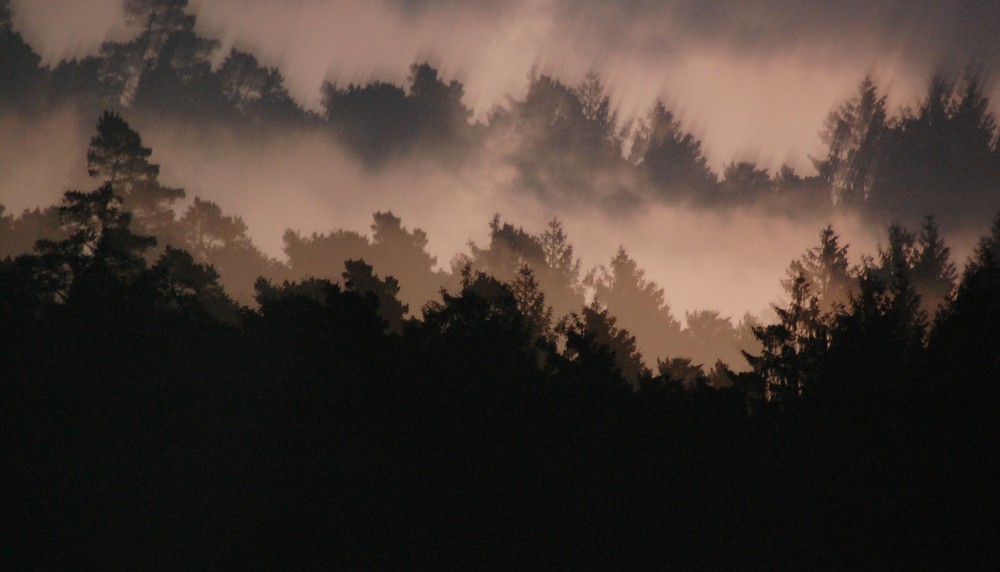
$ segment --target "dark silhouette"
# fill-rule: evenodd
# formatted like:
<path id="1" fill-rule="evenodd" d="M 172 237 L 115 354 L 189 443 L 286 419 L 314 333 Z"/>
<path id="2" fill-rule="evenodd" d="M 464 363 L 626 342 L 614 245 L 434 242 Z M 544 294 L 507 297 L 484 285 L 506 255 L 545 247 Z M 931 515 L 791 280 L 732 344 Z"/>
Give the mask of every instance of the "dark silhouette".
<path id="1" fill-rule="evenodd" d="M 142 145 L 141 137 L 116 113 L 104 112 L 97 123 L 97 134 L 91 140 L 87 155 L 87 170 L 91 176 L 102 180 L 124 199 L 124 207 L 133 213 L 137 226 L 147 232 L 156 233 L 163 230 L 174 222 L 174 213 L 171 207 L 175 201 L 186 196 L 183 189 L 165 187 L 158 182 L 159 166 L 148 161 L 153 150 Z"/>
<path id="2" fill-rule="evenodd" d="M 374 166 L 421 148 L 455 152 L 465 147 L 471 135 L 470 118 L 472 112 L 461 103 L 464 92 L 463 86 L 454 80 L 446 84 L 438 76 L 438 72 L 426 64 L 414 64 L 411 68 L 408 92 L 402 88 L 385 82 L 372 82 L 364 86 L 351 84 L 343 89 L 327 82 L 322 86 L 324 118 L 347 145 L 354 149 L 370 164 Z"/>
<path id="3" fill-rule="evenodd" d="M 869 199 L 873 192 L 879 172 L 882 148 L 887 134 L 887 115 L 885 107 L 885 96 L 879 94 L 872 78 L 866 76 L 859 84 L 858 95 L 847 101 L 830 114 L 824 125 L 825 129 L 821 134 L 821 139 L 828 149 L 826 158 L 814 161 L 818 174 L 830 184 L 833 203 L 847 207 L 857 207 Z"/>
<path id="4" fill-rule="evenodd" d="M 129 43 L 104 45 L 101 55 L 46 68 L 12 28 L 8 1 L 0 0 L 0 113 L 30 118 L 64 104 L 99 124 L 85 157 L 96 189 L 66 192 L 58 205 L 0 214 L 0 415 L 5 569 L 93 568 L 600 569 L 862 568 L 876 561 L 903 567 L 997 568 L 996 491 L 1000 476 L 1000 216 L 959 273 L 940 232 L 997 211 L 998 152 L 995 121 L 978 80 L 935 81 L 916 109 L 891 114 L 871 78 L 830 117 L 815 178 L 784 168 L 772 175 L 750 162 L 731 162 L 719 182 L 695 137 L 660 103 L 636 129 L 617 115 L 596 73 L 575 87 L 533 73 L 525 96 L 495 110 L 485 124 L 472 123 L 461 85 L 426 64 L 414 65 L 405 88 L 379 82 L 342 89 L 328 84 L 322 118 L 292 102 L 277 71 L 236 50 L 210 67 L 216 42 L 199 36 L 182 0 L 129 0 L 124 7 L 140 33 Z M 576 202 L 622 211 L 659 201 L 686 201 L 698 208 L 771 208 L 790 214 L 825 214 L 833 202 L 891 227 L 877 253 L 854 268 L 831 225 L 790 268 L 775 324 L 745 314 L 739 323 L 710 309 L 688 312 L 682 328 L 663 293 L 621 246 L 606 268 L 585 270 L 558 218 L 536 233 L 495 217 L 486 243 L 454 259 L 450 275 L 427 250 L 428 235 L 389 212 L 375 212 L 368 236 L 350 229 L 284 234 L 286 261 L 271 260 L 256 248 L 241 217 L 197 196 L 178 213 L 185 190 L 161 186 L 158 166 L 125 116 L 224 124 L 245 134 L 328 131 L 375 169 L 416 156 L 446 167 L 499 147 L 517 185 L 571 214 Z M 740 372 L 739 349 L 752 368 Z"/>
<path id="5" fill-rule="evenodd" d="M 680 124 L 659 100 L 650 111 L 632 145 L 631 160 L 661 193 L 699 200 L 712 200 L 716 191 L 718 177 L 707 167 L 707 159 L 701 149 L 701 143 L 692 135 L 683 131 Z"/>

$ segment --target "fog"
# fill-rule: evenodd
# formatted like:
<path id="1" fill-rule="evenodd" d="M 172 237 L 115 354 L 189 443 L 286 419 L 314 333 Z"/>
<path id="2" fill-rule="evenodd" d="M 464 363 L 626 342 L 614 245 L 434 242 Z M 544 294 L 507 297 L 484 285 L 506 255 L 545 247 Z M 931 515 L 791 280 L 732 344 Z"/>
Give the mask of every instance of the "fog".
<path id="1" fill-rule="evenodd" d="M 466 243 L 488 244 L 488 222 L 494 213 L 532 233 L 541 233 L 547 221 L 559 216 L 586 268 L 608 263 L 618 245 L 624 246 L 655 281 L 665 288 L 667 299 L 676 311 L 712 308 L 737 319 L 746 311 L 758 314 L 780 297 L 780 280 L 789 263 L 817 241 L 819 229 L 831 222 L 861 252 L 874 253 L 874 234 L 882 229 L 863 229 L 858 222 L 847 218 L 831 221 L 810 218 L 797 220 L 750 211 L 721 214 L 702 209 L 655 205 L 629 215 L 608 214 L 592 206 L 558 210 L 510 187 L 511 171 L 504 164 L 482 164 L 455 172 L 412 162 L 373 175 L 320 137 L 282 138 L 265 143 L 263 147 L 219 155 L 188 144 L 179 132 L 149 132 L 165 165 L 164 177 L 224 206 L 224 210 L 243 214 L 261 248 L 273 256 L 280 256 L 281 234 L 287 227 L 307 233 L 343 228 L 368 233 L 372 212 L 391 210 L 407 225 L 428 231 L 429 248 L 444 269 L 455 254 L 468 251 Z M 211 145 L 225 150 L 231 146 Z"/>
<path id="2" fill-rule="evenodd" d="M 719 213 L 701 209 L 656 205 L 626 216 L 605 213 L 590 205 L 558 210 L 510 187 L 514 172 L 503 163 L 482 158 L 456 171 L 416 160 L 405 161 L 381 172 L 373 172 L 345 152 L 327 135 L 302 133 L 268 136 L 249 142 L 223 128 L 204 129 L 200 126 L 152 122 L 135 124 L 153 153 L 151 160 L 160 164 L 162 183 L 187 189 L 189 203 L 195 196 L 217 202 L 225 212 L 242 215 L 259 247 L 271 257 L 283 258 L 281 235 L 288 228 L 306 233 L 348 229 L 367 234 L 373 212 L 391 210 L 408 226 L 428 231 L 428 249 L 444 269 L 455 254 L 468 251 L 467 242 L 488 243 L 488 220 L 495 214 L 536 234 L 554 217 L 560 217 L 586 268 L 606 264 L 621 244 L 665 290 L 669 303 L 681 317 L 685 310 L 713 308 L 737 320 L 746 310 L 759 315 L 782 294 L 779 282 L 790 261 L 816 242 L 819 229 L 830 222 L 860 252 L 872 253 L 882 229 L 866 229 L 850 217 L 832 221 L 809 218 L 797 220 L 750 211 Z M 57 203 L 63 191 L 73 186 L 85 189 L 84 156 L 90 133 L 77 132 L 74 113 L 66 109 L 27 129 L 27 121 L 6 116 L 0 123 L 4 139 L 12 143 L 0 149 L 0 194 L 9 213 Z"/>
<path id="3" fill-rule="evenodd" d="M 905 4 L 747 2 L 735 7 L 713 2 L 627 2 L 614 5 L 583 1 L 425 2 L 394 0 L 328 2 L 315 0 L 285 2 L 201 0 L 191 2 L 187 12 L 197 15 L 197 34 L 220 41 L 212 62 L 217 66 L 233 47 L 251 52 L 265 65 L 279 68 L 291 96 L 309 110 L 319 110 L 322 82 L 344 85 L 379 80 L 405 85 L 413 62 L 431 62 L 444 81 L 459 80 L 474 122 L 484 122 L 493 108 L 524 96 L 529 75 L 548 74 L 571 87 L 596 70 L 622 125 L 642 117 L 658 98 L 699 141 L 715 174 L 734 161 L 751 161 L 773 173 L 785 163 L 805 175 L 814 173 L 813 160 L 826 152 L 818 134 L 829 112 L 857 92 L 859 78 L 872 74 L 892 113 L 918 102 L 935 72 L 950 78 L 970 64 L 991 90 L 998 45 L 991 31 L 999 16 L 984 3 Z M 694 310 L 715 309 L 735 324 L 747 312 L 771 320 L 770 305 L 783 302 L 782 280 L 790 262 L 818 243 L 819 229 L 833 224 L 854 265 L 876 252 L 886 228 L 855 218 L 850 210 L 772 209 L 752 202 L 716 209 L 654 199 L 641 182 L 618 168 L 577 169 L 595 189 L 589 196 L 524 189 L 508 156 L 512 142 L 493 132 L 459 160 L 431 160 L 422 152 L 406 154 L 373 167 L 327 129 L 304 126 L 252 132 L 220 122 L 202 122 L 126 108 L 122 114 L 152 150 L 163 184 L 187 189 L 187 198 L 175 206 L 179 215 L 195 197 L 216 202 L 226 214 L 243 217 L 257 246 L 272 259 L 284 260 L 282 235 L 288 228 L 306 235 L 342 229 L 368 234 L 375 211 L 393 211 L 406 227 L 425 229 L 439 269 L 449 270 L 454 257 L 489 243 L 489 222 L 494 215 L 537 235 L 553 217 L 561 220 L 585 271 L 608 264 L 620 244 L 660 288 L 678 320 Z M 92 186 L 84 167 L 85 150 L 96 120 L 65 104 L 34 117 L 0 116 L 0 198 L 8 213 L 56 203 L 66 189 Z M 51 68 L 63 60 L 97 54 L 103 42 L 127 40 L 138 31 L 127 26 L 120 1 L 46 2 L 12 1 L 14 27 Z M 946 228 L 953 261 L 962 264 L 983 228 Z M 538 152 L 571 163 L 593 159 L 556 148 Z M 612 194 L 619 188 L 635 193 L 626 208 Z"/>
<path id="4" fill-rule="evenodd" d="M 513 169 L 488 152 L 456 170 L 414 158 L 374 172 L 338 146 L 328 134 L 307 132 L 266 135 L 250 142 L 223 127 L 141 120 L 133 123 L 153 152 L 151 160 L 161 165 L 161 183 L 186 188 L 188 197 L 177 209 L 180 213 L 195 196 L 218 203 L 227 213 L 243 216 L 257 245 L 268 255 L 283 260 L 282 235 L 287 228 L 306 233 L 346 229 L 368 234 L 373 212 L 391 210 L 410 228 L 419 227 L 428 232 L 428 248 L 445 270 L 456 253 L 467 253 L 470 239 L 481 246 L 488 244 L 489 220 L 495 214 L 531 233 L 540 233 L 554 216 L 561 219 L 585 269 L 607 264 L 621 244 L 656 283 L 664 288 L 667 301 L 682 320 L 685 311 L 715 309 L 737 321 L 746 311 L 762 316 L 782 295 L 780 284 L 789 263 L 818 241 L 818 231 L 831 222 L 849 245 L 854 263 L 862 253 L 872 254 L 885 229 L 867 228 L 851 217 L 840 216 L 835 220 L 768 215 L 751 208 L 719 213 L 701 208 L 652 204 L 630 214 L 602 212 L 596 205 L 561 205 L 557 208 L 512 187 Z M 24 123 L 10 117 L 0 123 L 7 141 L 17 142 L 0 153 L 0 164 L 9 166 L 1 183 L 8 212 L 55 203 L 70 185 L 85 188 L 84 155 L 89 133 L 76 133 L 69 110 L 48 118 L 39 129 L 27 130 Z M 36 149 L 32 161 L 13 149 Z"/>
<path id="5" fill-rule="evenodd" d="M 80 124 L 78 111 L 68 107 L 52 111 L 43 117 L 20 117 L 12 114 L 0 115 L 0 140 L 5 142 L 0 148 L 0 203 L 6 207 L 8 214 L 21 212 L 26 209 L 47 206 L 58 202 L 63 192 L 80 180 L 81 173 L 85 174 L 85 151 L 90 135 L 76 128 Z"/>
<path id="6" fill-rule="evenodd" d="M 220 59 L 232 46 L 251 51 L 267 64 L 280 67 L 296 100 L 313 109 L 319 104 L 319 87 L 326 78 L 342 84 L 377 79 L 403 84 L 412 62 L 426 60 L 466 86 L 466 102 L 481 118 L 508 93 L 518 95 L 532 66 L 574 84 L 591 68 L 603 74 L 615 105 L 625 118 L 643 114 L 656 98 L 664 98 L 689 130 L 701 137 L 715 170 L 732 160 L 750 159 L 773 170 L 787 163 L 804 172 L 812 168 L 808 156 L 817 152 L 817 130 L 831 107 L 851 94 L 859 78 L 871 72 L 892 95 L 891 105 L 913 104 L 922 95 L 929 76 L 937 72 L 953 73 L 970 64 L 990 76 L 1000 54 L 995 32 L 1000 26 L 1000 13 L 990 1 L 923 2 L 793 2 L 689 3 L 671 0 L 606 3 L 578 0 L 478 2 L 385 0 L 295 0 L 279 3 L 256 0 L 194 0 L 188 10 L 198 16 L 198 33 L 221 41 Z M 14 0 L 15 25 L 48 63 L 96 52 L 103 40 L 128 37 L 119 1 L 107 0 L 36 2 Z"/>

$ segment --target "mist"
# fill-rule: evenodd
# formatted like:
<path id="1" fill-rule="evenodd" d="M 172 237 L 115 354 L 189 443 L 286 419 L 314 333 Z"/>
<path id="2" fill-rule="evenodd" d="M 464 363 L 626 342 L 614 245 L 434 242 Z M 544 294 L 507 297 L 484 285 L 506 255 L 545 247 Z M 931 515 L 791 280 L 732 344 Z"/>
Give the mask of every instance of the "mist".
<path id="1" fill-rule="evenodd" d="M 852 247 L 852 258 L 859 262 L 861 253 L 873 254 L 884 229 L 870 227 L 845 214 L 834 219 L 766 213 L 752 207 L 719 213 L 695 206 L 651 204 L 628 214 L 604 212 L 598 205 L 552 205 L 514 187 L 514 169 L 489 151 L 456 169 L 413 157 L 373 171 L 325 133 L 305 131 L 265 134 L 251 141 L 227 127 L 141 119 L 134 124 L 153 153 L 151 160 L 160 164 L 163 184 L 184 188 L 189 196 L 175 209 L 181 213 L 195 197 L 216 202 L 226 212 L 243 217 L 255 242 L 269 257 L 284 260 L 282 235 L 287 228 L 306 234 L 343 229 L 368 234 L 373 212 L 392 211 L 409 227 L 423 228 L 429 236 L 428 250 L 437 257 L 439 268 L 447 270 L 454 255 L 468 252 L 468 242 L 488 244 L 489 220 L 496 214 L 532 233 L 540 233 L 551 218 L 561 219 L 585 269 L 607 264 L 619 244 L 625 248 L 663 289 L 675 313 L 712 308 L 736 320 L 746 312 L 767 316 L 770 305 L 782 300 L 780 282 L 790 262 L 816 243 L 819 229 L 831 223 Z M 22 120 L 7 117 L 2 124 L 7 141 L 13 142 L 0 157 L 7 178 L 0 182 L 8 213 L 55 204 L 67 188 L 87 188 L 84 151 L 90 134 L 76 128 L 78 117 L 64 109 L 28 130 Z"/>
<path id="2" fill-rule="evenodd" d="M 294 569 L 700 569 L 856 569 L 876 561 L 992 570 L 1000 453 L 1000 41 L 997 1 L 580 0 L 0 0 L 0 432 L 4 437 L 5 569 L 281 568 Z"/>
<path id="3" fill-rule="evenodd" d="M 751 160 L 774 171 L 786 162 L 802 173 L 813 168 L 809 158 L 819 152 L 816 133 L 828 111 L 852 92 L 858 78 L 871 73 L 892 95 L 891 106 L 912 105 L 922 96 L 927 79 L 936 72 L 951 75 L 970 65 L 992 79 L 1000 50 L 994 34 L 1000 18 L 989 2 L 970 0 L 956 3 L 924 2 L 745 2 L 736 6 L 716 3 L 632 2 L 610 6 L 595 2 L 563 0 L 541 3 L 513 0 L 482 5 L 474 2 L 350 1 L 297 0 L 278 4 L 257 0 L 191 1 L 187 11 L 197 15 L 197 33 L 220 41 L 219 59 L 234 47 L 252 52 L 266 65 L 278 67 L 287 80 L 290 93 L 307 108 L 316 109 L 320 103 L 319 87 L 325 79 L 343 85 L 376 79 L 402 84 L 413 61 L 427 61 L 465 86 L 465 102 L 479 119 L 508 95 L 521 95 L 525 76 L 534 68 L 574 84 L 592 69 L 602 74 L 614 105 L 624 118 L 641 116 L 658 97 L 666 101 L 688 128 L 702 139 L 716 171 L 732 160 Z M 63 59 L 95 54 L 103 41 L 129 38 L 120 4 L 112 0 L 40 3 L 14 0 L 14 25 L 50 66 Z M 989 82 L 996 102 L 997 85 Z"/>
<path id="4" fill-rule="evenodd" d="M 745 314 L 771 320 L 772 306 L 784 303 L 788 264 L 816 245 L 819 230 L 831 224 L 848 250 L 852 266 L 877 253 L 890 219 L 859 215 L 855 209 L 805 208 L 798 202 L 831 193 L 827 182 L 812 177 L 828 146 L 819 135 L 829 114 L 856 92 L 859 77 L 874 77 L 890 114 L 919 106 L 933 72 L 952 80 L 964 65 L 973 65 L 986 93 L 995 88 L 986 56 L 996 50 L 981 30 L 980 8 L 973 3 L 934 26 L 919 12 L 898 23 L 899 7 L 805 5 L 782 11 L 753 3 L 734 8 L 634 2 L 613 10 L 584 2 L 502 2 L 486 6 L 464 3 L 302 1 L 279 5 L 263 2 L 192 2 L 186 7 L 198 36 L 217 42 L 206 57 L 216 74 L 232 49 L 243 50 L 278 72 L 291 99 L 304 107 L 290 125 L 244 116 L 211 117 L 174 106 L 173 94 L 148 92 L 145 107 L 113 102 L 150 148 L 163 185 L 185 189 L 187 197 L 172 207 L 179 217 L 196 198 L 211 201 L 246 223 L 253 243 L 268 258 L 287 263 L 285 231 L 307 236 L 344 230 L 369 236 L 374 212 L 393 212 L 407 228 L 427 231 L 427 248 L 442 273 L 457 271 L 457 261 L 491 241 L 489 221 L 495 216 L 537 237 L 551 220 L 560 219 L 585 273 L 609 265 L 619 246 L 662 291 L 668 307 L 682 324 L 689 313 L 712 309 L 735 326 Z M 6 113 L 0 121 L 0 132 L 9 143 L 0 153 L 0 190 L 8 215 L 57 203 L 64 190 L 91 186 L 83 155 L 94 121 L 84 110 L 98 108 L 60 100 L 32 114 Z M 471 113 L 457 122 L 465 148 L 387 131 L 367 136 L 391 151 L 376 157 L 338 130 L 323 127 L 330 92 L 380 81 L 403 87 L 414 80 L 415 62 L 427 62 L 440 86 L 457 83 L 461 99 L 451 104 Z M 133 39 L 141 30 L 129 25 L 120 3 L 45 3 L 14 2 L 12 24 L 54 73 Z M 685 187 L 693 181 L 654 183 L 634 155 L 656 101 L 662 101 L 681 130 L 707 165 L 706 180 L 715 198 L 700 199 Z M 601 141 L 615 156 L 572 140 L 546 139 L 544 122 L 524 129 L 518 121 L 531 121 L 528 91 L 541 85 L 551 97 L 569 97 L 594 76 L 609 108 Z M 742 161 L 777 181 L 779 167 L 790 166 L 816 186 L 813 197 L 726 196 L 725 170 Z M 955 261 L 968 256 L 985 221 L 960 219 L 943 227 Z M 928 31 L 922 38 L 944 47 L 934 57 L 913 48 L 911 36 Z M 341 268 L 328 268 L 326 277 L 339 280 Z M 410 299 L 415 316 L 424 301 Z M 968 32 L 956 43 L 952 28 Z M 250 283 L 238 285 L 248 301 Z"/>

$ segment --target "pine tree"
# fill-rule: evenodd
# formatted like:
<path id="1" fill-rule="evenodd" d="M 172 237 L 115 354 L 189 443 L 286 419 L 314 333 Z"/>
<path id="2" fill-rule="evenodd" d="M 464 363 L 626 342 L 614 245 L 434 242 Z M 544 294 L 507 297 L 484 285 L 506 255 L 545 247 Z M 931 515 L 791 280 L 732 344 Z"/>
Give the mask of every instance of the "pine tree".
<path id="1" fill-rule="evenodd" d="M 636 165 L 654 187 L 664 194 L 676 196 L 688 195 L 704 200 L 709 197 L 713 197 L 718 185 L 717 176 L 711 172 L 700 142 L 692 134 L 684 132 L 679 122 L 661 101 L 657 101 L 638 130 L 631 147 L 630 162 Z"/>
<path id="2" fill-rule="evenodd" d="M 948 368 L 944 373 L 951 377 L 978 384 L 988 384 L 994 387 L 1000 376 L 1000 273 L 1000 214 L 993 223 L 988 235 L 981 239 L 963 273 L 954 297 L 940 313 L 930 340 L 931 349 L 937 365 Z"/>
<path id="3" fill-rule="evenodd" d="M 955 265 L 950 260 L 950 250 L 939 236 L 937 226 L 932 216 L 928 215 L 923 223 L 917 245 L 912 271 L 913 284 L 921 300 L 921 309 L 929 318 L 933 318 L 951 295 L 955 287 L 957 274 Z"/>
<path id="4" fill-rule="evenodd" d="M 663 290 L 658 284 L 645 278 L 645 273 L 629 255 L 623 247 L 619 247 L 609 266 L 593 270 L 584 282 L 594 289 L 594 294 L 623 325 L 637 337 L 650 354 L 661 356 L 678 354 L 681 341 L 680 324 L 672 314 Z"/>
<path id="5" fill-rule="evenodd" d="M 547 305 L 544 293 L 540 289 L 532 268 L 524 264 L 518 271 L 516 278 L 510 285 L 511 291 L 517 304 L 518 310 L 524 315 L 530 326 L 532 338 L 538 339 L 551 340 L 553 336 L 552 326 L 553 320 L 553 308 Z"/>
<path id="6" fill-rule="evenodd" d="M 790 295 L 796 277 L 802 274 L 809 283 L 810 291 L 817 299 L 821 310 L 825 315 L 835 312 L 837 308 L 847 303 L 854 280 L 850 273 L 847 257 L 848 245 L 840 246 L 838 236 L 830 225 L 820 232 L 820 246 L 811 248 L 797 261 L 793 262 L 789 270 L 789 280 L 782 282 L 786 290 Z"/>
<path id="7" fill-rule="evenodd" d="M 759 355 L 744 354 L 753 369 L 765 381 L 765 395 L 767 399 L 780 402 L 795 399 L 807 392 L 821 370 L 828 343 L 828 328 L 821 319 L 821 312 L 817 298 L 810 293 L 810 281 L 801 273 L 791 279 L 788 285 L 791 298 L 788 307 L 773 306 L 780 323 L 753 328 L 754 334 L 761 343 L 762 349 Z"/>
<path id="8" fill-rule="evenodd" d="M 646 384 L 651 377 L 651 373 L 644 364 L 642 355 L 638 349 L 635 336 L 631 335 L 628 330 L 619 326 L 617 320 L 599 300 L 595 299 L 590 305 L 583 308 L 581 314 L 572 314 L 559 325 L 558 332 L 566 338 L 566 356 L 569 360 L 577 363 L 585 368 L 593 368 L 598 371 L 610 365 L 613 369 L 610 373 L 614 376 L 618 376 L 635 390 Z"/>
<path id="9" fill-rule="evenodd" d="M 56 285 L 54 293 L 58 300 L 69 300 L 78 281 L 87 277 L 96 277 L 102 280 L 108 279 L 123 283 L 131 282 L 147 267 L 142 253 L 156 245 L 155 237 L 134 234 L 130 228 L 131 215 L 122 208 L 122 199 L 115 194 L 111 185 L 107 183 L 92 192 L 67 191 L 59 211 L 61 220 L 69 235 L 67 239 L 60 241 L 40 240 L 36 248 Z"/>
<path id="10" fill-rule="evenodd" d="M 400 289 L 398 281 L 390 275 L 382 279 L 373 273 L 373 268 L 362 260 L 346 260 L 344 273 L 342 274 L 346 291 L 372 295 L 378 300 L 378 307 L 377 312 L 382 319 L 386 321 L 388 331 L 397 334 L 401 334 L 403 329 L 403 319 L 409 309 L 407 305 L 401 303 L 398 299 Z"/>
<path id="11" fill-rule="evenodd" d="M 879 96 L 876 85 L 870 77 L 866 76 L 859 85 L 857 95 L 843 104 L 828 116 L 821 139 L 827 148 L 826 158 L 814 161 L 819 174 L 831 185 L 833 204 L 857 206 L 868 200 L 877 181 L 881 162 L 882 145 L 887 130 L 887 119 L 884 95 Z"/>
<path id="12" fill-rule="evenodd" d="M 915 247 L 916 239 L 912 232 L 899 225 L 893 224 L 888 228 L 888 244 L 884 247 L 880 245 L 878 264 L 871 269 L 873 276 L 885 284 L 890 305 L 895 319 L 899 321 L 899 327 L 907 332 L 904 337 L 912 336 L 919 341 L 926 334 L 927 316 L 923 310 L 920 296 L 915 287 L 913 273 L 919 255 Z"/>
<path id="13" fill-rule="evenodd" d="M 123 207 L 133 213 L 137 227 L 146 232 L 154 233 L 165 228 L 174 221 L 173 202 L 186 196 L 183 189 L 166 187 L 158 182 L 159 166 L 148 161 L 152 153 L 151 148 L 143 146 L 141 138 L 117 113 L 104 111 L 97 125 L 97 133 L 91 140 L 87 153 L 87 168 L 90 175 L 101 180 L 112 188 L 114 193 L 123 199 Z"/>
<path id="14" fill-rule="evenodd" d="M 546 293 L 556 315 L 565 315 L 584 304 L 583 286 L 581 279 L 581 260 L 575 256 L 573 245 L 569 241 L 562 224 L 558 219 L 554 218 L 548 223 L 546 230 L 538 237 L 543 250 L 545 264 L 536 271 L 540 286 Z"/>

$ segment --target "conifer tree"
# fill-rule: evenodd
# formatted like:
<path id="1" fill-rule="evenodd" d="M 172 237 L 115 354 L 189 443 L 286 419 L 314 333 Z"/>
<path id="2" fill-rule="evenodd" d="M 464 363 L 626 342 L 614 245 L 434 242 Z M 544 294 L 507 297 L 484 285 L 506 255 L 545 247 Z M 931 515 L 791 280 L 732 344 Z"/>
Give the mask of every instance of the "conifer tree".
<path id="1" fill-rule="evenodd" d="M 853 281 L 847 259 L 848 245 L 840 246 L 838 236 L 830 225 L 820 231 L 820 245 L 809 249 L 798 261 L 793 262 L 789 270 L 790 279 L 782 283 L 790 295 L 796 276 L 802 275 L 808 281 L 812 295 L 816 297 L 821 311 L 825 314 L 829 314 L 848 302 Z"/>
<path id="2" fill-rule="evenodd" d="M 608 311 L 620 321 L 623 327 L 629 330 L 651 354 L 660 356 L 677 355 L 681 341 L 680 324 L 673 315 L 662 288 L 656 283 L 645 278 L 645 271 L 640 269 L 636 261 L 629 256 L 624 247 L 620 247 L 608 266 L 593 270 L 584 282 L 594 289 L 595 297 L 607 306 Z"/>
<path id="3" fill-rule="evenodd" d="M 134 234 L 130 227 L 131 215 L 122 208 L 122 200 L 114 192 L 109 182 L 92 192 L 67 191 L 59 211 L 61 220 L 70 237 L 62 241 L 40 240 L 36 248 L 56 285 L 54 293 L 59 300 L 69 300 L 78 281 L 86 277 L 96 277 L 101 280 L 108 279 L 123 283 L 131 282 L 147 267 L 142 253 L 156 245 L 155 237 Z"/>
<path id="4" fill-rule="evenodd" d="M 953 299 L 946 306 L 938 317 L 930 342 L 935 362 L 939 364 L 949 364 L 952 369 L 943 373 L 951 377 L 967 379 L 970 383 L 995 385 L 1000 377 L 1000 313 L 1000 214 L 993 223 L 988 235 L 981 238 L 963 273 Z"/>
<path id="5" fill-rule="evenodd" d="M 345 265 L 345 270 L 342 275 L 344 280 L 344 286 L 347 291 L 373 295 L 378 301 L 377 314 L 387 322 L 387 331 L 398 334 L 402 333 L 404 316 L 408 311 L 408 306 L 401 303 L 398 299 L 400 288 L 398 281 L 390 275 L 382 279 L 373 273 L 373 268 L 362 260 L 346 260 Z"/>
<path id="6" fill-rule="evenodd" d="M 153 233 L 161 230 L 174 222 L 173 202 L 186 196 L 183 189 L 166 187 L 158 183 L 159 165 L 150 162 L 151 149 L 143 145 L 140 135 L 129 126 L 117 113 L 104 111 L 97 125 L 97 133 L 91 140 L 87 153 L 87 168 L 90 175 L 101 180 L 112 188 L 114 193 L 123 199 L 123 208 L 133 213 L 136 225 L 143 231 Z"/>
<path id="7" fill-rule="evenodd" d="M 950 250 L 939 235 L 937 226 L 932 216 L 928 215 L 923 223 L 917 245 L 912 271 L 913 285 L 921 299 L 921 308 L 928 318 L 933 318 L 951 295 L 955 287 L 957 274 L 955 265 L 950 260 Z"/>
<path id="8" fill-rule="evenodd" d="M 765 382 L 766 397 L 771 400 L 786 401 L 800 397 L 810 389 L 810 385 L 818 376 L 828 344 L 828 328 L 821 319 L 821 312 L 817 298 L 811 294 L 809 279 L 802 272 L 792 278 L 788 284 L 790 299 L 788 307 L 773 306 L 779 318 L 779 323 L 752 329 L 763 348 L 759 355 L 744 354 L 754 370 Z"/>
<path id="9" fill-rule="evenodd" d="M 884 95 L 879 95 L 875 84 L 871 77 L 867 76 L 859 83 L 857 95 L 843 104 L 828 116 L 821 139 L 827 148 L 826 158 L 814 161 L 819 174 L 830 184 L 833 203 L 839 205 L 859 206 L 868 200 L 878 179 L 881 162 L 882 144 L 885 138 L 887 126 L 887 118 Z"/>

